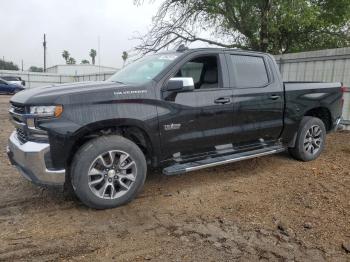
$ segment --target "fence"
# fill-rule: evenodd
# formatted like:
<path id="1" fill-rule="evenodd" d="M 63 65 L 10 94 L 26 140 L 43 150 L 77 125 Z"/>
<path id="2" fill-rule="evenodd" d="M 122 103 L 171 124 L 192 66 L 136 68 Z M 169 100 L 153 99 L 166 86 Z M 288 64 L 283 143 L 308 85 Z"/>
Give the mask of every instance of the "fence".
<path id="1" fill-rule="evenodd" d="M 70 75 L 60 75 L 52 73 L 40 73 L 32 72 L 18 71 L 0 70 L 0 77 L 3 75 L 11 76 L 12 75 L 21 77 L 26 83 L 26 87 L 31 88 L 48 85 L 57 84 L 76 82 L 87 81 L 103 81 L 107 79 L 116 72 L 115 71 L 105 72 L 99 74 L 95 74 L 75 75 L 74 76 Z"/>

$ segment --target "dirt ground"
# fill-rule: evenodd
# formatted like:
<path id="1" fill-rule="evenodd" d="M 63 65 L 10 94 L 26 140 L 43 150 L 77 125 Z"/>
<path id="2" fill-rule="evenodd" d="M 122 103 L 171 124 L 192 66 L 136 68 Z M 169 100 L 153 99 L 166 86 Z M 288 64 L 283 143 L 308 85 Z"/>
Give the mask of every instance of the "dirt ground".
<path id="1" fill-rule="evenodd" d="M 6 155 L 7 139 L 13 128 L 9 122 L 7 113 L 9 96 L 0 96 L 0 103 L 0 261 L 50 261 L 54 260 L 73 261 L 251 261 L 261 260 L 282 261 L 350 261 L 350 132 L 331 133 L 327 138 L 326 150 L 317 161 L 305 163 L 296 161 L 289 157 L 287 153 L 250 160 L 179 176 L 167 177 L 155 171 L 149 174 L 143 191 L 134 201 L 126 206 L 109 210 L 99 211 L 88 209 L 78 201 L 69 197 L 59 190 L 38 188 L 27 181 L 9 164 Z"/>

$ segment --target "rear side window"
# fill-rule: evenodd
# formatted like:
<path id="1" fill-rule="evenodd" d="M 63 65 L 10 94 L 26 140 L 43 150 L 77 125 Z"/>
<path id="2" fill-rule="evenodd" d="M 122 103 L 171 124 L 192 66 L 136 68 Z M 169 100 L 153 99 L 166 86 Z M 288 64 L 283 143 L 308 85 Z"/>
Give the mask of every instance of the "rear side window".
<path id="1" fill-rule="evenodd" d="M 264 61 L 262 57 L 251 56 L 239 55 L 230 55 L 231 59 L 233 67 L 234 67 L 236 82 L 239 88 L 247 88 L 262 87 L 268 84 L 269 80 L 268 79 L 268 75 Z"/>
<path id="2" fill-rule="evenodd" d="M 19 78 L 17 77 L 9 76 L 6 76 L 2 77 L 2 78 L 8 81 L 19 81 Z"/>

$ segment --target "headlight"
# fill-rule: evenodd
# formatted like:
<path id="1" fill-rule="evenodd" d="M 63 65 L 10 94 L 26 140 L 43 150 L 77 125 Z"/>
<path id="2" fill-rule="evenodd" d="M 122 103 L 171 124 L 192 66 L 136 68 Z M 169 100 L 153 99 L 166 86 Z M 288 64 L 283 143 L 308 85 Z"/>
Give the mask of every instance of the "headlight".
<path id="1" fill-rule="evenodd" d="M 30 114 L 40 117 L 58 117 L 62 114 L 63 110 L 63 109 L 62 105 L 58 105 L 54 106 L 31 106 L 30 109 Z"/>

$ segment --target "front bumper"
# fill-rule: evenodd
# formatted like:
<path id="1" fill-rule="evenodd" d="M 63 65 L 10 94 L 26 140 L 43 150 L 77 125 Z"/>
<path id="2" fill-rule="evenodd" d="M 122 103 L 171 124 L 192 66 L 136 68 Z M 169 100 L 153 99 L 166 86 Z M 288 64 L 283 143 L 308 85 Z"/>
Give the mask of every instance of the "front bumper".
<path id="1" fill-rule="evenodd" d="M 30 141 L 23 143 L 18 140 L 16 132 L 13 132 L 10 137 L 8 142 L 7 153 L 10 160 L 11 164 L 15 166 L 25 178 L 29 180 L 35 184 L 42 185 L 55 185 L 60 186 L 64 184 L 65 180 L 65 170 L 56 170 L 48 169 L 45 162 L 45 154 L 49 154 L 50 150 L 50 145 L 46 143 L 39 143 Z"/>

